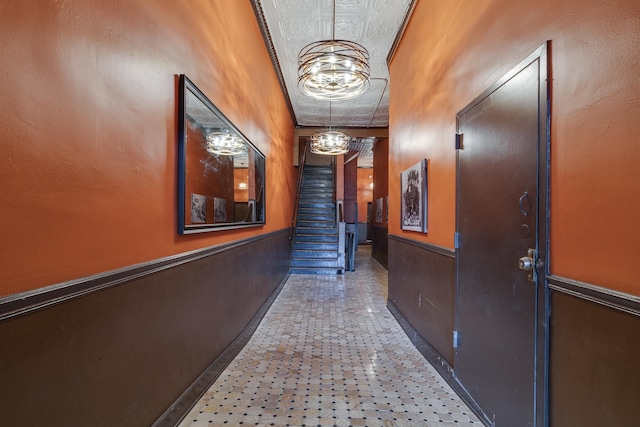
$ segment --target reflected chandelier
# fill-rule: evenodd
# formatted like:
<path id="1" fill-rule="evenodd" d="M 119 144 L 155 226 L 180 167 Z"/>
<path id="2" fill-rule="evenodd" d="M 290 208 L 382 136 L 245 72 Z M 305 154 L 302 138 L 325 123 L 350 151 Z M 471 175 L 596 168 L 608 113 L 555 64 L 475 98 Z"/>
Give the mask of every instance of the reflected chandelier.
<path id="1" fill-rule="evenodd" d="M 235 135 L 233 135 L 227 132 L 211 132 L 207 134 L 206 141 L 206 150 L 210 153 L 216 155 L 223 155 L 227 156 L 243 154 L 247 150 L 246 145 L 243 139 Z"/>
<path id="2" fill-rule="evenodd" d="M 303 47 L 298 56 L 298 89 L 304 94 L 320 100 L 338 101 L 353 98 L 367 91 L 370 83 L 369 53 L 364 47 L 355 42 L 335 39 L 335 0 L 333 0 L 333 16 L 332 39 L 315 42 Z"/>

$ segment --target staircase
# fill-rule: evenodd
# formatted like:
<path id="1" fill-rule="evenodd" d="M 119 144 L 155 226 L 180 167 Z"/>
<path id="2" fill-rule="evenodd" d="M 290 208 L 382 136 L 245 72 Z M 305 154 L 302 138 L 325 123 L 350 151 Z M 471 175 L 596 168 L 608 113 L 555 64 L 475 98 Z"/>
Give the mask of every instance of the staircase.
<path id="1" fill-rule="evenodd" d="M 295 274 L 339 274 L 344 270 L 339 251 L 339 232 L 336 217 L 336 209 L 333 197 L 333 175 L 331 165 L 324 166 L 306 165 L 303 173 L 293 244 L 290 273 Z"/>

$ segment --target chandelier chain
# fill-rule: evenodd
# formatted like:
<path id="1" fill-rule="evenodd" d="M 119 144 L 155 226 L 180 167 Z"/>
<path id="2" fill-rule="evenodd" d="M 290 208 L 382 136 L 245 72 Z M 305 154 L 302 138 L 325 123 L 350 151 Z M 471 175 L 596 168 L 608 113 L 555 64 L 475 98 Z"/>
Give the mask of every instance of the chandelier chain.
<path id="1" fill-rule="evenodd" d="M 336 0 L 333 0 L 333 5 L 332 30 L 332 40 L 335 40 L 335 36 L 336 18 Z"/>

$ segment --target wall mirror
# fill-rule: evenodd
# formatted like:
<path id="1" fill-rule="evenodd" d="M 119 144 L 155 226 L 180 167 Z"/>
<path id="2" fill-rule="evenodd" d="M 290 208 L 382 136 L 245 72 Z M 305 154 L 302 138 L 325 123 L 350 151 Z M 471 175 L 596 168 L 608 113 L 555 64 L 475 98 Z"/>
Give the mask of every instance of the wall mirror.
<path id="1" fill-rule="evenodd" d="M 180 75 L 179 88 L 178 153 L 178 234 L 206 232 L 224 229 L 259 226 L 265 224 L 265 157 L 185 75 Z"/>

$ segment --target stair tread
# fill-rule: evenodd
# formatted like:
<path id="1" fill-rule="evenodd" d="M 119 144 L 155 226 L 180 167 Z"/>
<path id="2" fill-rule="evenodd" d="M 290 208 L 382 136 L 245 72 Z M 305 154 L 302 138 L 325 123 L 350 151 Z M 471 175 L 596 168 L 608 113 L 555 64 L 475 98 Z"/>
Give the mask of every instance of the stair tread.
<path id="1" fill-rule="evenodd" d="M 324 259 L 338 259 L 338 254 L 337 250 L 318 251 L 294 249 L 292 255 L 292 259 L 303 260 L 310 260 L 319 258 Z"/>
<path id="2" fill-rule="evenodd" d="M 337 275 L 341 272 L 335 268 L 319 268 L 315 269 L 311 268 L 303 268 L 300 267 L 296 268 L 291 268 L 289 271 L 290 274 L 298 274 L 321 275 Z"/>

